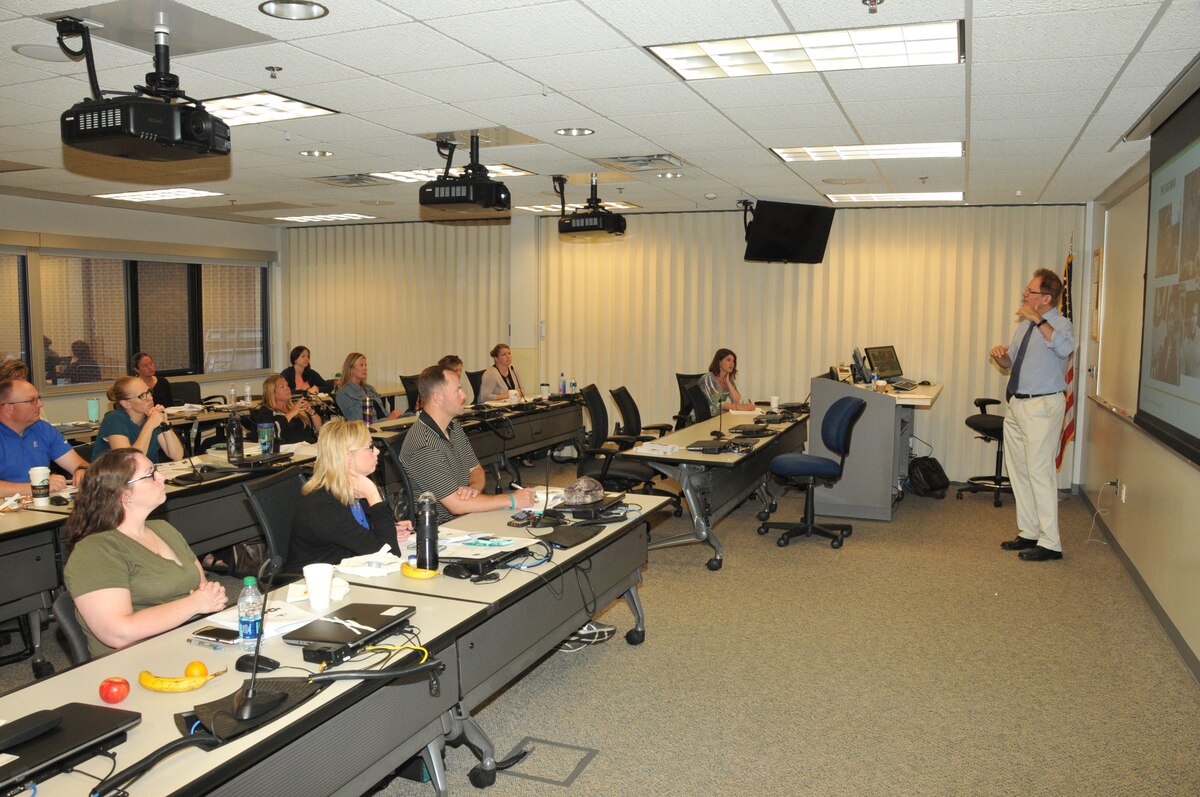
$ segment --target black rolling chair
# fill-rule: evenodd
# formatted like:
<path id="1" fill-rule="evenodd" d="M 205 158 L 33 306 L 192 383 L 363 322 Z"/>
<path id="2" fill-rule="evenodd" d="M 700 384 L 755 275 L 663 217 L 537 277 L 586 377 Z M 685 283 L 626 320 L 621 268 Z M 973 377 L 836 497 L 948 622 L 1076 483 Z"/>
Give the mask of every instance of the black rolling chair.
<path id="1" fill-rule="evenodd" d="M 419 396 L 417 381 L 420 374 L 416 375 L 400 375 L 399 377 L 406 394 L 408 405 L 408 411 L 411 413 L 416 413 Z"/>
<path id="2" fill-rule="evenodd" d="M 465 372 L 472 391 L 472 403 L 477 404 L 483 403 L 480 396 L 482 379 L 484 370 L 470 371 Z"/>
<path id="3" fill-rule="evenodd" d="M 680 407 L 678 412 L 674 417 L 676 430 L 684 428 L 692 423 L 692 400 L 687 390 L 688 386 L 695 383 L 702 377 L 704 373 L 694 374 L 687 374 L 675 373 L 680 400 Z"/>
<path id="4" fill-rule="evenodd" d="M 299 467 L 294 466 L 242 485 L 259 526 L 267 543 L 268 555 L 260 575 L 270 572 L 277 578 L 292 580 L 302 577 L 297 573 L 281 573 L 288 556 L 293 520 L 298 506 L 302 488 L 306 481 Z"/>
<path id="5" fill-rule="evenodd" d="M 173 396 L 176 404 L 193 404 L 198 405 L 202 403 L 201 391 L 199 383 L 194 381 L 182 381 L 176 382 L 171 385 Z"/>
<path id="6" fill-rule="evenodd" d="M 1001 400 L 986 398 L 975 398 L 974 403 L 981 413 L 970 416 L 965 420 L 965 424 L 978 435 L 979 439 L 989 442 L 995 441 L 997 445 L 994 474 L 977 476 L 969 478 L 966 485 L 957 490 L 956 498 L 961 500 L 964 492 L 992 491 L 994 495 L 993 505 L 999 508 L 1002 504 L 1000 497 L 1002 493 L 1013 494 L 1009 478 L 1003 475 L 1004 462 L 1003 451 L 1003 433 L 1004 415 L 988 414 L 987 407 L 1001 404 Z"/>
<path id="7" fill-rule="evenodd" d="M 580 392 L 591 419 L 592 430 L 588 436 L 577 466 L 577 477 L 589 476 L 595 479 L 607 490 L 659 495 L 671 498 L 676 517 L 683 513 L 680 495 L 653 486 L 653 481 L 658 474 L 650 466 L 638 461 L 616 458 L 618 451 L 630 449 L 638 442 L 637 438 L 626 435 L 610 435 L 606 432 L 609 428 L 607 410 L 598 388 L 593 383 L 582 388 Z M 605 446 L 612 443 L 616 448 Z"/>
<path id="8" fill-rule="evenodd" d="M 852 430 L 866 407 L 865 400 L 853 397 L 843 397 L 834 402 L 825 414 L 821 427 L 822 440 L 826 449 L 839 456 L 839 460 L 804 454 L 789 453 L 773 457 L 770 466 L 771 472 L 791 486 L 803 487 L 806 491 L 804 516 L 802 522 L 762 522 L 757 531 L 762 536 L 772 527 L 785 530 L 776 543 L 781 547 L 786 547 L 793 537 L 816 535 L 830 539 L 832 549 L 840 548 L 844 538 L 852 535 L 852 526 L 847 524 L 816 524 L 815 519 L 814 487 L 819 483 L 830 487 L 841 478 L 845 459 L 849 451 Z"/>
<path id="9" fill-rule="evenodd" d="M 400 519 L 406 519 L 415 523 L 416 518 L 414 488 L 407 472 L 402 463 L 400 455 L 404 438 L 400 438 L 386 443 L 380 444 L 385 455 L 400 477 L 404 492 L 398 498 L 397 504 L 393 507 L 395 518 Z"/>
<path id="10" fill-rule="evenodd" d="M 686 387 L 686 391 L 689 397 L 692 412 L 695 422 L 699 422 L 707 420 L 713 417 L 708 398 L 698 382 L 694 382 Z"/>
<path id="11" fill-rule="evenodd" d="M 92 657 L 85 634 L 78 618 L 72 596 L 63 589 L 53 601 L 52 610 L 59 629 L 66 642 L 67 651 L 72 665 L 78 665 L 90 661 Z"/>
<path id="12" fill-rule="evenodd" d="M 642 424 L 639 409 L 636 402 L 626 387 L 622 386 L 610 391 L 622 418 L 622 423 L 616 427 L 616 433 L 632 436 L 639 439 L 648 441 L 666 434 L 672 430 L 672 424 Z M 657 435 L 643 435 L 643 429 L 653 431 Z"/>

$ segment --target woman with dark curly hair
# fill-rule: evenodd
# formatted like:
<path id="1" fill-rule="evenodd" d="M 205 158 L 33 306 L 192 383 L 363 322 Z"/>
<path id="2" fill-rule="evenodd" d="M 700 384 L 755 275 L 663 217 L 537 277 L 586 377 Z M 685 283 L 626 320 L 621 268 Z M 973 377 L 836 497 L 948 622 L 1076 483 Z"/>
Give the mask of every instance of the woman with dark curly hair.
<path id="1" fill-rule="evenodd" d="M 142 452 L 134 448 L 123 448 L 108 452 L 94 461 L 76 499 L 76 508 L 67 521 L 69 557 L 64 570 L 64 581 L 74 600 L 92 655 L 100 655 L 177 627 L 194 616 L 222 610 L 227 602 L 223 585 L 208 580 L 183 536 L 165 520 L 147 520 L 149 514 L 165 501 L 165 477 Z"/>

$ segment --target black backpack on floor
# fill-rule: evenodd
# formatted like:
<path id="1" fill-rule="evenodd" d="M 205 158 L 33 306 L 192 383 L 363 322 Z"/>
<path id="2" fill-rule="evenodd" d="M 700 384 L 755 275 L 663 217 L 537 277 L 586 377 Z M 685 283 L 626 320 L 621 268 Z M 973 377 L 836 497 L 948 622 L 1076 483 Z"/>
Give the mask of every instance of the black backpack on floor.
<path id="1" fill-rule="evenodd" d="M 937 459 L 927 456 L 913 457 L 909 463 L 909 467 L 907 484 L 909 491 L 919 496 L 943 499 L 949 486 L 949 480 L 943 468 Z"/>

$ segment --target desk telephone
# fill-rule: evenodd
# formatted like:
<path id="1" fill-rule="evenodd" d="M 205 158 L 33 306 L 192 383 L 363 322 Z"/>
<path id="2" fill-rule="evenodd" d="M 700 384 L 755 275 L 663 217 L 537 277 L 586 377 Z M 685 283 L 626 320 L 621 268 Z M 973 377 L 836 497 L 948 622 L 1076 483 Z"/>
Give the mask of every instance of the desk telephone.
<path id="1" fill-rule="evenodd" d="M 845 364 L 831 365 L 829 371 L 829 377 L 837 381 L 847 383 L 853 383 L 852 372 L 850 366 Z"/>

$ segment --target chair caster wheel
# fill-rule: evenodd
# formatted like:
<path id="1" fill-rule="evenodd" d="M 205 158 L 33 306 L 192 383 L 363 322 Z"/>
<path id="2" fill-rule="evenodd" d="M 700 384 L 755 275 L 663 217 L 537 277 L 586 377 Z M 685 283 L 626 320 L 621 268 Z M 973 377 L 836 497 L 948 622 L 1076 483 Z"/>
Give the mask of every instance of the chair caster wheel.
<path id="1" fill-rule="evenodd" d="M 629 630 L 626 634 L 625 637 L 627 643 L 634 646 L 642 644 L 645 638 L 645 631 L 634 628 Z"/>
<path id="2" fill-rule="evenodd" d="M 757 533 L 760 535 L 766 535 L 769 529 L 764 525 L 757 528 Z"/>
<path id="3" fill-rule="evenodd" d="M 468 776 L 470 783 L 475 787 L 480 789 L 489 787 L 495 783 L 496 777 L 496 769 L 486 770 L 477 765 L 469 771 Z"/>
<path id="4" fill-rule="evenodd" d="M 39 662 L 33 662 L 32 667 L 35 679 L 40 679 L 51 676 L 56 672 L 53 663 L 44 660 Z"/>
<path id="5" fill-rule="evenodd" d="M 777 546 L 782 548 L 787 547 L 790 541 L 789 538 L 785 536 L 781 536 L 777 541 Z"/>
<path id="6" fill-rule="evenodd" d="M 777 501 L 772 501 L 769 506 L 768 511 L 770 513 L 774 513 L 777 509 Z"/>
<path id="7" fill-rule="evenodd" d="M 852 529 L 847 529 L 841 532 L 841 537 L 843 538 L 848 537 L 852 535 L 853 531 Z"/>
<path id="8" fill-rule="evenodd" d="M 769 512 L 765 510 L 761 510 L 761 511 L 757 513 L 756 518 L 761 521 L 765 521 L 769 520 L 770 516 Z"/>
<path id="9" fill-rule="evenodd" d="M 956 499 L 959 500 L 963 500 L 963 496 L 961 492 L 960 492 L 956 494 Z"/>
<path id="10" fill-rule="evenodd" d="M 707 561 L 706 566 L 709 570 L 715 572 L 721 569 L 723 562 L 719 557 L 714 557 Z"/>
<path id="11" fill-rule="evenodd" d="M 998 501 L 994 501 L 994 507 L 999 508 L 1003 505 L 1002 504 L 1001 502 L 997 500 Z"/>
<path id="12" fill-rule="evenodd" d="M 674 517 L 681 517 L 683 514 L 683 509 L 681 505 L 675 508 L 673 512 Z"/>
<path id="13" fill-rule="evenodd" d="M 842 547 L 843 541 L 840 537 L 831 541 L 831 548 L 838 549 Z"/>

